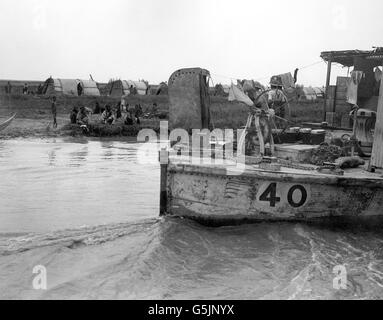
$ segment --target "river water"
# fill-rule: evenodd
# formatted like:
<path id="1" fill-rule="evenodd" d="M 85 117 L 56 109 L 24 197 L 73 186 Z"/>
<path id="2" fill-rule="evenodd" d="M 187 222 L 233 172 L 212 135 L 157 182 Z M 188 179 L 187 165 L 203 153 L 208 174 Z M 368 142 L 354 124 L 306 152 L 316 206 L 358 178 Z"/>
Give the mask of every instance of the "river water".
<path id="1" fill-rule="evenodd" d="M 126 141 L 66 139 L 0 140 L 0 298 L 7 299 L 269 299 L 383 299 L 383 230 L 358 226 L 336 227 L 288 223 L 265 223 L 232 227 L 208 228 L 184 219 L 159 218 L 159 169 L 156 145 L 150 145 L 149 152 L 141 153 L 142 144 Z M 36 266 L 43 266 L 47 276 L 47 290 L 37 290 L 32 286 L 37 275 L 32 272 Z M 341 271 L 341 285 L 346 278 L 347 288 L 334 285 L 334 268 Z"/>

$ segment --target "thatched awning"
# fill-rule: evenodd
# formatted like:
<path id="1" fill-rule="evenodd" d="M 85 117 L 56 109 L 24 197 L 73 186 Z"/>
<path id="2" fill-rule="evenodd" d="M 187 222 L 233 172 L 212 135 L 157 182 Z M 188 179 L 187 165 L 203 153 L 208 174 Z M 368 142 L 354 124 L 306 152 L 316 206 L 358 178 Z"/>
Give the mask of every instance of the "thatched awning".
<path id="1" fill-rule="evenodd" d="M 376 66 L 383 65 L 383 47 L 379 47 L 371 51 L 357 50 L 332 51 L 321 52 L 321 58 L 327 62 L 331 60 L 331 62 L 340 64 L 347 67 L 350 67 L 354 65 L 354 58 L 359 57 L 364 58 L 368 60 L 376 60 Z"/>

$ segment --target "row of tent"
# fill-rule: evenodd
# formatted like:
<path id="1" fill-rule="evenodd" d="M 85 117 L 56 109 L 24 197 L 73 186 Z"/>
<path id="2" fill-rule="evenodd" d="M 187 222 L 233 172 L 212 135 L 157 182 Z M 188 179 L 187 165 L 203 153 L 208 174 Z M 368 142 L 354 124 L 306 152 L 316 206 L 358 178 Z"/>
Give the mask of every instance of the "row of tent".
<path id="1" fill-rule="evenodd" d="M 92 80 L 67 79 L 58 79 L 48 78 L 43 85 L 41 94 L 52 95 L 58 95 L 63 94 L 61 95 L 80 96 L 100 96 L 100 92 L 96 82 Z"/>
<path id="2" fill-rule="evenodd" d="M 132 94 L 144 95 L 151 94 L 160 95 L 167 94 L 167 84 L 163 82 L 159 85 L 154 86 L 142 81 L 120 80 L 112 80 L 106 85 L 99 84 L 93 80 L 67 79 L 55 79 L 50 76 L 44 83 L 40 89 L 40 94 L 53 95 L 85 96 L 99 96 L 103 94 L 114 97 L 120 97 Z"/>
<path id="3" fill-rule="evenodd" d="M 166 95 L 168 92 L 168 88 L 167 83 L 163 82 L 158 85 L 150 85 L 144 81 L 118 80 L 112 80 L 105 84 L 98 83 L 92 80 L 68 79 L 60 79 L 49 77 L 44 83 L 40 83 L 38 90 L 36 84 L 29 83 L 33 92 L 37 92 L 38 94 L 55 95 L 84 96 L 97 96 L 104 95 L 114 97 L 120 97 L 132 94 L 143 95 Z M 305 87 L 297 85 L 291 92 L 299 100 L 306 100 L 313 101 L 324 97 L 325 89 L 318 87 Z M 229 93 L 230 85 L 218 84 L 209 90 L 211 96 L 220 96 L 227 97 Z"/>

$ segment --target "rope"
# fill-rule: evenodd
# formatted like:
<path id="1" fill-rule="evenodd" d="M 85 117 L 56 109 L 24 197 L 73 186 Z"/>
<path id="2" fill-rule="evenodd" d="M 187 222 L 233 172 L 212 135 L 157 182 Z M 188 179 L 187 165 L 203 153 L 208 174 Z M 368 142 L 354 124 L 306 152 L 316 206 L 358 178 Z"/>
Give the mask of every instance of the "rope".
<path id="1" fill-rule="evenodd" d="M 217 73 L 212 73 L 210 74 L 219 77 L 228 79 L 233 80 L 241 79 L 241 77 L 232 77 L 224 75 L 216 74 Z M 324 62 L 325 61 L 321 60 L 316 62 L 315 62 L 308 65 L 302 67 L 298 67 L 299 70 L 303 70 Z M 260 81 L 263 80 L 268 79 L 271 77 L 269 76 L 260 78 L 254 80 L 256 81 Z"/>

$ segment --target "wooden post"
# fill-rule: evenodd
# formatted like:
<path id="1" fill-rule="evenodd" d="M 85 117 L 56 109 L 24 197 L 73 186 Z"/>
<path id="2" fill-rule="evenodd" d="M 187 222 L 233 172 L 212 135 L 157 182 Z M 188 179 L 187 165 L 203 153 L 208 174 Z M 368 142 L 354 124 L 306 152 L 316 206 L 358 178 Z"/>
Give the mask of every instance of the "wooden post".
<path id="1" fill-rule="evenodd" d="M 379 96 L 377 111 L 377 115 L 374 133 L 374 137 L 372 153 L 371 160 L 371 167 L 383 168 L 383 81 L 381 81 Z"/>
<path id="2" fill-rule="evenodd" d="M 331 56 L 328 60 L 327 69 L 326 86 L 325 92 L 324 107 L 324 121 L 326 121 L 326 117 L 327 103 L 328 98 L 329 94 L 328 94 L 330 82 L 331 73 L 331 69 L 332 61 Z"/>
<path id="3" fill-rule="evenodd" d="M 165 215 L 167 211 L 168 199 L 168 194 L 167 190 L 168 184 L 167 178 L 168 168 L 168 157 L 169 155 L 167 150 L 163 149 L 162 149 L 159 154 L 160 160 L 160 216 L 161 216 Z"/>
<path id="4" fill-rule="evenodd" d="M 334 94 L 333 99 L 334 99 L 332 107 L 332 111 L 335 115 L 336 111 L 336 106 L 337 96 L 338 86 L 335 86 L 334 90 Z"/>

